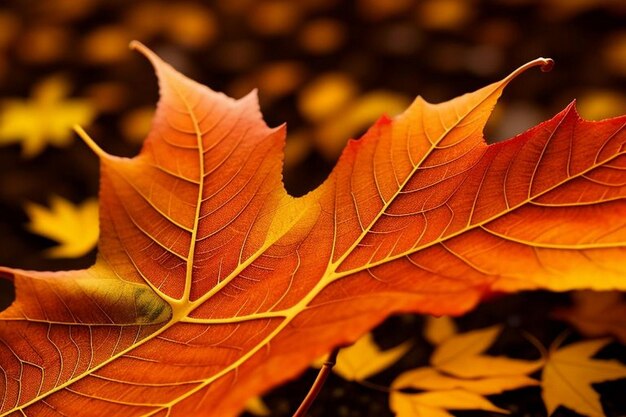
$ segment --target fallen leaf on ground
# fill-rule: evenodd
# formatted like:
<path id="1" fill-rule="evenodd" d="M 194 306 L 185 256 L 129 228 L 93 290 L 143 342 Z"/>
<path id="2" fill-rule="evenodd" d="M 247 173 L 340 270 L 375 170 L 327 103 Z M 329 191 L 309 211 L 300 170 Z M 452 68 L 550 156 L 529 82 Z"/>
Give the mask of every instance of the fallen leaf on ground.
<path id="1" fill-rule="evenodd" d="M 452 318 L 448 316 L 442 316 L 437 318 L 432 316 L 427 316 L 424 327 L 424 336 L 427 341 L 433 345 L 438 345 L 454 336 L 457 332 L 457 327 Z"/>
<path id="2" fill-rule="evenodd" d="M 131 417 L 235 416 L 250 398 L 294 377 L 333 347 L 352 343 L 390 314 L 410 311 L 442 315 L 462 314 L 491 293 L 538 289 L 626 289 L 624 256 L 626 241 L 626 144 L 625 117 L 590 123 L 579 119 L 572 105 L 548 121 L 508 141 L 487 146 L 481 132 L 504 86 L 529 67 L 551 65 L 543 58 L 524 65 L 502 81 L 436 106 L 419 98 L 394 120 L 383 116 L 360 140 L 349 142 L 332 173 L 320 187 L 300 198 L 289 197 L 281 182 L 285 127 L 269 128 L 263 122 L 254 93 L 236 101 L 187 79 L 143 46 L 134 43 L 154 63 L 162 92 L 152 129 L 139 156 L 131 159 L 108 155 L 79 130 L 101 161 L 99 254 L 95 265 L 85 270 L 43 273 L 0 267 L 0 276 L 14 281 L 17 297 L 0 316 L 0 367 L 4 373 L 0 413 L 13 416 L 69 415 L 73 417 L 108 415 Z M 455 407 L 493 409 L 482 397 L 452 390 L 448 394 L 424 393 L 422 403 L 435 407 L 458 396 Z"/>
<path id="3" fill-rule="evenodd" d="M 425 337 L 436 346 L 430 360 L 434 367 L 422 367 L 402 373 L 391 383 L 390 408 L 399 416 L 452 416 L 445 410 L 468 409 L 507 412 L 494 405 L 483 396 L 540 384 L 528 375 L 541 367 L 542 361 L 524 361 L 502 357 L 494 357 L 481 354 L 495 341 L 500 331 L 498 326 L 458 334 L 453 320 L 446 316 L 439 318 L 428 317 L 424 330 Z M 413 390 L 428 391 L 424 393 L 410 393 L 405 390 Z M 427 402 L 426 399 L 436 399 L 437 402 Z M 471 367 L 476 361 L 476 368 Z"/>
<path id="4" fill-rule="evenodd" d="M 481 354 L 495 341 L 501 331 L 501 327 L 494 326 L 487 328 L 457 334 L 446 339 L 437 346 L 431 357 L 430 362 L 433 367 L 441 371 L 463 378 L 472 378 L 530 374 L 542 367 L 542 360 L 528 360 L 514 359 L 502 356 L 493 356 Z"/>
<path id="5" fill-rule="evenodd" d="M 395 363 L 403 356 L 407 353 L 410 348 L 410 342 L 406 342 L 387 350 L 381 350 L 370 332 L 352 345 L 340 350 L 333 371 L 347 380 L 364 380 L 386 369 Z"/>
<path id="6" fill-rule="evenodd" d="M 391 117 L 402 112 L 410 102 L 403 94 L 387 91 L 373 91 L 364 94 L 354 99 L 338 110 L 334 117 L 325 120 L 316 131 L 315 140 L 318 150 L 328 159 L 335 160 L 344 148 L 348 140 L 354 137 L 378 119 L 383 114 Z"/>
<path id="7" fill-rule="evenodd" d="M 77 205 L 59 196 L 51 196 L 50 201 L 50 208 L 33 203 L 26 203 L 25 209 L 31 221 L 27 227 L 32 232 L 58 242 L 58 245 L 47 250 L 46 255 L 53 258 L 72 258 L 82 256 L 94 249 L 97 243 L 99 231 L 98 224 L 98 201 L 94 198 L 89 199 Z"/>
<path id="8" fill-rule="evenodd" d="M 3 101 L 0 116 L 0 144 L 20 143 L 25 157 L 32 157 L 38 155 L 48 144 L 60 147 L 66 146 L 71 143 L 73 136 L 72 126 L 76 124 L 90 124 L 96 114 L 92 106 L 86 99 L 66 99 L 69 89 L 69 84 L 63 78 L 53 77 L 43 81 L 34 88 L 31 99 L 9 99 Z"/>
<path id="9" fill-rule="evenodd" d="M 507 410 L 498 407 L 482 396 L 478 394 L 463 390 L 451 390 L 428 392 L 416 394 L 408 394 L 400 392 L 392 392 L 390 399 L 390 407 L 397 417 L 455 417 L 446 410 L 479 410 L 497 412 L 508 414 Z"/>
<path id="10" fill-rule="evenodd" d="M 395 379 L 392 387 L 395 389 L 416 389 L 426 391 L 437 391 L 459 389 L 483 395 L 499 394 L 508 390 L 512 390 L 524 387 L 538 385 L 538 381 L 523 374 L 480 378 L 465 379 L 444 374 L 431 367 L 423 367 L 402 373 L 399 377 Z"/>
<path id="11" fill-rule="evenodd" d="M 549 415 L 550 415 L 561 405 L 587 417 L 604 417 L 599 395 L 590 384 L 619 379 L 626 378 L 626 366 L 616 360 L 607 360 L 593 359 L 592 356 L 609 343 L 609 339 L 594 340 L 578 342 L 564 347 L 553 346 L 550 351 L 541 377 L 542 396 Z"/>

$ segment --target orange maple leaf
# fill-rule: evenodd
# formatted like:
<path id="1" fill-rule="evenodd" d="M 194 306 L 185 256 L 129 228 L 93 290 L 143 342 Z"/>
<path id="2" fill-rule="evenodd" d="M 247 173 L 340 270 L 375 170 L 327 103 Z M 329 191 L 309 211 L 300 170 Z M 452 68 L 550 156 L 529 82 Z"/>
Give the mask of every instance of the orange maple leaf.
<path id="1" fill-rule="evenodd" d="M 254 93 L 236 101 L 185 78 L 143 46 L 134 43 L 153 63 L 160 81 L 161 97 L 151 131 L 139 156 L 131 159 L 109 156 L 86 138 L 101 160 L 99 256 L 94 266 L 84 271 L 37 272 L 3 268 L 1 273 L 15 282 L 17 301 L 0 315 L 1 416 L 123 416 L 127 417 L 234 416 L 249 398 L 296 375 L 333 346 L 350 343 L 391 313 L 407 311 L 454 315 L 469 310 L 487 293 L 538 288 L 561 290 L 573 288 L 625 289 L 626 195 L 625 117 L 594 123 L 580 120 L 571 105 L 551 120 L 507 142 L 486 146 L 481 132 L 504 86 L 525 69 L 549 64 L 544 58 L 531 62 L 501 81 L 443 104 L 432 105 L 419 98 L 401 115 L 393 119 L 382 118 L 358 141 L 350 141 L 332 173 L 322 186 L 300 199 L 287 195 L 280 176 L 285 127 L 269 128 L 263 123 Z"/>

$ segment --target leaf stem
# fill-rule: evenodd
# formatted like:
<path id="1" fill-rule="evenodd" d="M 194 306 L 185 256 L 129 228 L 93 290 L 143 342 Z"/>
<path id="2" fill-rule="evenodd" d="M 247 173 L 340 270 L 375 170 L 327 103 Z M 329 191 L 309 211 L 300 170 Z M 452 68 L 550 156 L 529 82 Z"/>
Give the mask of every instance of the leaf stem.
<path id="1" fill-rule="evenodd" d="M 537 337 L 530 333 L 526 331 L 522 331 L 522 334 L 526 339 L 528 341 L 539 351 L 541 358 L 541 359 L 545 361 L 549 356 L 549 352 L 548 351 L 543 344 Z"/>
<path id="2" fill-rule="evenodd" d="M 381 392 L 388 394 L 398 391 L 400 390 L 374 383 L 367 380 L 357 380 L 356 383 L 366 388 L 380 392 Z"/>
<path id="3" fill-rule="evenodd" d="M 548 349 L 549 354 L 553 354 L 554 352 L 558 350 L 566 339 L 566 338 L 570 336 L 571 332 L 569 329 L 567 329 L 557 336 L 557 337 L 551 344 Z"/>
<path id="4" fill-rule="evenodd" d="M 339 348 L 336 348 L 331 352 L 326 360 L 321 367 L 316 379 L 311 387 L 309 391 L 297 410 L 293 415 L 293 417 L 304 417 L 319 393 L 336 362 L 337 356 L 339 352 Z"/>

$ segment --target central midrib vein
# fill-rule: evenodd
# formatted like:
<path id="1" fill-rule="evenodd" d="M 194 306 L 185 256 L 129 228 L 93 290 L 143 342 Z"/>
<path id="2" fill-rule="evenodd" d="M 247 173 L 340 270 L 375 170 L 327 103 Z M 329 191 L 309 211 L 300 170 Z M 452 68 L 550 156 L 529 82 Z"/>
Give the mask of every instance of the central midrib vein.
<path id="1" fill-rule="evenodd" d="M 154 412 L 147 413 L 142 417 L 148 417 L 156 413 L 165 408 L 170 408 L 180 402 L 229 373 L 244 363 L 254 355 L 264 346 L 280 333 L 324 288 L 334 281 L 339 279 L 343 276 L 336 274 L 336 270 L 343 261 L 362 240 L 384 212 L 395 199 L 406 185 L 415 172 L 432 152 L 439 142 L 448 135 L 448 133 L 470 114 L 474 111 L 497 91 L 502 87 L 499 84 L 493 91 L 488 94 L 454 123 L 451 127 L 447 128 L 423 155 L 420 161 L 416 164 L 403 182 L 399 187 L 397 192 L 386 202 L 382 210 L 370 223 L 351 247 L 335 262 L 329 262 L 326 272 L 310 292 L 296 304 L 286 310 L 283 320 L 276 328 L 254 347 L 248 351 L 234 362 L 217 373 L 213 375 L 195 387 L 166 405 L 159 406 Z M 230 279 L 223 281 L 225 282 L 230 281 L 235 275 L 231 274 Z M 513 77 L 509 76 L 507 82 Z M 264 318 L 260 315 L 259 319 Z"/>
<path id="2" fill-rule="evenodd" d="M 204 147 L 202 134 L 199 127 L 197 119 L 193 110 L 186 98 L 175 85 L 173 81 L 172 87 L 183 102 L 191 119 L 196 136 L 198 152 L 199 173 L 198 194 L 193 228 L 190 241 L 190 245 L 186 267 L 185 284 L 183 294 L 181 299 L 185 302 L 189 302 L 191 292 L 191 288 L 193 280 L 193 269 L 197 236 L 203 197 L 204 181 L 204 175 L 205 171 L 204 164 Z"/>

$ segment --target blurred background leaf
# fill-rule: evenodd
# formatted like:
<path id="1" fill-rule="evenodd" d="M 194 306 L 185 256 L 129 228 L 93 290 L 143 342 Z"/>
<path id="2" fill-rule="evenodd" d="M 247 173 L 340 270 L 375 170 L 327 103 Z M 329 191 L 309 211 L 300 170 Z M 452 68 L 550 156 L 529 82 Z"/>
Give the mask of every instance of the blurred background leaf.
<path id="1" fill-rule="evenodd" d="M 98 208 L 98 202 L 95 198 L 91 198 L 77 205 L 59 196 L 52 195 L 50 199 L 50 208 L 32 203 L 25 203 L 25 209 L 31 221 L 26 225 L 29 231 L 60 243 L 46 251 L 47 256 L 57 258 L 73 258 L 82 256 L 94 249 L 97 243 L 99 233 Z"/>
<path id="2" fill-rule="evenodd" d="M 66 98 L 70 85 L 66 79 L 59 77 L 49 77 L 34 86 L 31 99 L 22 100 L 16 98 L 3 100 L 0 117 L 0 145 L 14 142 L 21 143 L 24 157 L 33 157 L 40 153 L 48 145 L 53 145 L 59 147 L 67 146 L 72 140 L 74 135 L 71 127 L 75 124 L 89 125 L 94 118 L 95 112 L 90 102 L 86 100 L 70 99 Z"/>

